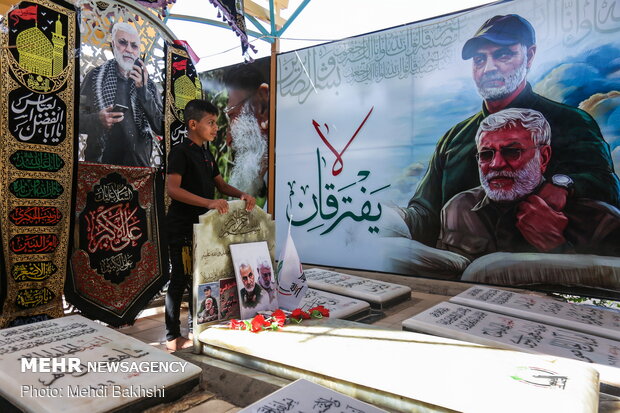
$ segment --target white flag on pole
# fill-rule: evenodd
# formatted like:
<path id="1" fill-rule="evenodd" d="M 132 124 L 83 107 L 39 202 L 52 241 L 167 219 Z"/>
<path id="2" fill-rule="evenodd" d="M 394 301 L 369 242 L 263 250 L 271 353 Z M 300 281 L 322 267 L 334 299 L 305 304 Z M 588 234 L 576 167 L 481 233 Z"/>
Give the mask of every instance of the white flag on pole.
<path id="1" fill-rule="evenodd" d="M 291 311 L 299 307 L 300 302 L 305 295 L 308 287 L 305 275 L 304 275 L 300 259 L 291 236 L 291 226 L 289 221 L 288 235 L 278 263 L 276 271 L 276 276 L 278 287 L 278 304 L 283 309 Z"/>

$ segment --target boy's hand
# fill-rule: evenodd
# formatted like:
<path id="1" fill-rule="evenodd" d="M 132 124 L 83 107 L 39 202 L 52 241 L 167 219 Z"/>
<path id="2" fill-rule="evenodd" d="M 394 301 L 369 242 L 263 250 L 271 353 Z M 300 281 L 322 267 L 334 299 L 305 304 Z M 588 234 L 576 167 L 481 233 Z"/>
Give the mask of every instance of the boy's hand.
<path id="1" fill-rule="evenodd" d="M 246 209 L 247 211 L 251 211 L 254 207 L 256 202 L 255 198 L 248 194 L 245 193 L 241 195 L 240 199 L 246 201 Z"/>
<path id="2" fill-rule="evenodd" d="M 224 214 L 228 212 L 228 203 L 226 200 L 220 199 L 216 199 L 218 200 L 209 200 L 207 204 L 207 208 L 212 209 L 217 209 L 220 214 Z"/>

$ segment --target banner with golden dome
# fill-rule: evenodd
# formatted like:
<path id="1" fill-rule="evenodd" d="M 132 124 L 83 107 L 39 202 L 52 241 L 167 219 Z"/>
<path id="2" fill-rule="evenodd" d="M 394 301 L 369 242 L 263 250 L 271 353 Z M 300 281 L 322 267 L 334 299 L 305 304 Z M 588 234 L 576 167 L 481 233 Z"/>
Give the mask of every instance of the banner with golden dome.
<path id="1" fill-rule="evenodd" d="M 196 99 L 201 99 L 203 95 L 201 82 L 191 57 L 186 48 L 182 45 L 173 44 L 166 42 L 165 48 L 166 63 L 164 109 L 164 124 L 165 158 L 167 162 L 169 150 L 175 145 L 183 141 L 187 136 L 187 130 L 185 125 L 183 112 L 187 103 L 191 100 Z M 166 212 L 171 200 L 166 193 L 165 198 L 165 206 Z"/>
<path id="2" fill-rule="evenodd" d="M 184 123 L 183 112 L 187 103 L 191 100 L 202 98 L 202 86 L 197 72 L 188 51 L 183 46 L 166 43 L 166 48 L 165 52 L 166 58 L 166 81 L 165 90 L 167 91 L 164 104 L 166 156 L 171 147 L 180 142 L 187 136 L 187 131 Z"/>
<path id="3" fill-rule="evenodd" d="M 0 253 L 0 327 L 8 327 L 63 316 L 62 296 L 72 229 L 77 146 L 75 118 L 77 72 L 79 60 L 74 57 L 78 43 L 77 14 L 73 5 L 63 1 L 36 0 L 18 3 L 8 14 L 1 29 L 0 80 L 0 193 L 0 235 L 2 242 Z"/>

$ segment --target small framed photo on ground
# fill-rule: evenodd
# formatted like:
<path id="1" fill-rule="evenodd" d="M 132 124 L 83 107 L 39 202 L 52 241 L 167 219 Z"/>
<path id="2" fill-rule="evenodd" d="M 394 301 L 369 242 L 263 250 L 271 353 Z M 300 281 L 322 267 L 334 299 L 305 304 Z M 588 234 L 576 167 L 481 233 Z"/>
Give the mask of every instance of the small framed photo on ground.
<path id="1" fill-rule="evenodd" d="M 272 311 L 278 309 L 277 296 L 277 285 L 276 287 L 273 267 L 266 241 L 252 243 L 236 244 L 230 245 L 230 249 L 239 292 L 240 316 L 242 319 L 251 318 L 260 311 Z"/>
<path id="2" fill-rule="evenodd" d="M 238 294 L 237 283 L 235 276 L 230 278 L 220 279 L 219 283 L 220 287 L 220 320 L 226 320 L 240 318 L 240 314 Z"/>
<path id="3" fill-rule="evenodd" d="M 198 302 L 196 315 L 197 319 L 197 324 L 201 324 L 216 321 L 219 319 L 220 296 L 220 282 L 212 282 L 210 283 L 199 284 L 198 289 Z"/>

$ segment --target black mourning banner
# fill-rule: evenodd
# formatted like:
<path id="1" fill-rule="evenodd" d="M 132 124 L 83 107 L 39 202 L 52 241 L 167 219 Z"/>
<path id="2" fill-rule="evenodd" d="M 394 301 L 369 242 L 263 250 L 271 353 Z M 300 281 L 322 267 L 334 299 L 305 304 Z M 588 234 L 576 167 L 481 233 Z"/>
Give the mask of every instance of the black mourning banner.
<path id="1" fill-rule="evenodd" d="M 0 221 L 0 235 L 2 242 L 0 253 L 0 327 L 9 327 L 63 316 L 62 296 L 72 232 L 77 146 L 77 131 L 74 112 L 77 100 L 75 85 L 79 63 L 73 52 L 79 43 L 77 31 L 77 14 L 73 5 L 67 2 L 39 0 L 18 3 L 5 17 L 0 36 L 0 105 L 2 109 L 0 120 L 0 192 L 0 210 L 4 215 Z"/>
<path id="2" fill-rule="evenodd" d="M 183 141 L 187 136 L 187 130 L 184 123 L 183 112 L 187 103 L 192 100 L 202 98 L 202 87 L 199 76 L 191 59 L 186 49 L 181 45 L 176 45 L 166 42 L 165 47 L 166 65 L 165 88 L 166 91 L 164 101 L 164 118 L 165 122 L 164 126 L 165 158 L 164 165 L 166 165 L 168 154 L 171 148 L 175 145 Z M 166 195 L 166 209 L 169 204 L 169 199 Z"/>
<path id="3" fill-rule="evenodd" d="M 115 166 L 82 162 L 79 169 L 76 205 L 76 237 L 65 289 L 66 300 L 75 305 L 84 315 L 117 326 L 132 323 L 136 316 L 161 289 L 167 280 L 168 260 L 165 246 L 161 244 L 163 177 L 161 172 L 152 168 Z"/>
<path id="4" fill-rule="evenodd" d="M 187 135 L 187 131 L 184 124 L 183 111 L 186 105 L 190 100 L 202 98 L 202 88 L 200 80 L 194 65 L 187 51 L 183 46 L 166 43 L 165 51 L 166 57 L 166 83 L 165 88 L 170 92 L 166 94 L 164 105 L 166 147 L 169 151 L 170 148 L 183 140 Z"/>

